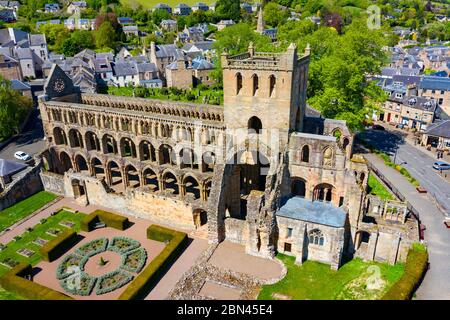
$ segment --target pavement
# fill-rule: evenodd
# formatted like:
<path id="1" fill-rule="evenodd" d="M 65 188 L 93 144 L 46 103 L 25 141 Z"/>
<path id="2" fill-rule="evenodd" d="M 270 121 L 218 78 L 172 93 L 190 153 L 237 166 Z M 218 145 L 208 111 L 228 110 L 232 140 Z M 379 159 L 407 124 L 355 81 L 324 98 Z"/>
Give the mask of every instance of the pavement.
<path id="1" fill-rule="evenodd" d="M 44 134 L 42 126 L 42 122 L 40 118 L 39 109 L 34 109 L 31 114 L 27 123 L 24 127 L 21 134 L 16 135 L 11 142 L 0 151 L 0 158 L 2 159 L 11 160 L 19 162 L 23 161 L 14 158 L 14 153 L 17 151 L 22 151 L 27 153 L 33 156 L 41 151 L 46 148 L 46 141 L 42 139 L 44 138 Z"/>
<path id="2" fill-rule="evenodd" d="M 450 217 L 450 184 L 444 175 L 450 176 L 450 172 L 443 171 L 441 175 L 437 170 L 432 168 L 433 163 L 438 160 L 431 156 L 430 152 L 425 152 L 418 147 L 413 145 L 398 134 L 389 131 L 371 130 L 367 130 L 364 134 L 364 140 L 384 152 L 390 155 L 392 160 L 396 163 L 407 169 L 413 177 L 419 181 L 420 185 L 426 189 L 428 193 L 439 205 L 444 213 Z"/>
<path id="3" fill-rule="evenodd" d="M 430 266 L 421 285 L 416 292 L 415 299 L 424 300 L 437 300 L 450 299 L 450 230 L 443 225 L 444 216 L 443 212 L 437 208 L 430 195 L 418 193 L 415 188 L 407 179 L 394 169 L 385 165 L 383 160 L 378 156 L 374 154 L 366 154 L 365 157 L 373 165 L 390 181 L 394 183 L 396 188 L 404 195 L 407 201 L 419 211 L 421 222 L 426 226 L 425 235 L 425 243 L 428 249 Z M 424 161 L 428 158 L 423 158 L 423 155 L 418 155 L 416 150 L 415 157 Z M 446 190 L 442 190 L 444 193 L 449 191 L 448 185 Z M 412 154 L 410 159 L 415 159 Z M 415 172 L 410 173 L 415 174 Z"/>

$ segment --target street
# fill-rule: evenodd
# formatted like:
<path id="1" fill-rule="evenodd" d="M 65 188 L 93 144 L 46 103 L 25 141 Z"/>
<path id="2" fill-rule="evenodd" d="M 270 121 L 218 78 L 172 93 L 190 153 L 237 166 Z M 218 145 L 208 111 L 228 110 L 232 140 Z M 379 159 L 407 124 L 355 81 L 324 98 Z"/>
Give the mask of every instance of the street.
<path id="1" fill-rule="evenodd" d="M 15 139 L 1 150 L 0 151 L 0 158 L 3 159 L 16 161 L 21 163 L 21 160 L 14 158 L 14 153 L 19 150 L 27 153 L 32 156 L 41 151 L 46 147 L 46 143 L 43 139 L 44 135 L 40 118 L 39 110 L 35 109 L 30 116 L 28 123 L 25 126 L 22 134 L 18 135 Z"/>
<path id="2" fill-rule="evenodd" d="M 364 140 L 368 143 L 374 146 L 380 150 L 390 155 L 393 161 L 395 157 L 395 163 L 400 165 L 408 170 L 412 176 L 420 182 L 420 185 L 426 189 L 430 197 L 436 200 L 444 211 L 446 215 L 450 216 L 450 184 L 444 177 L 440 176 L 439 172 L 432 168 L 433 163 L 438 160 L 432 157 L 406 142 L 399 136 L 389 131 L 373 130 L 367 130 L 364 135 Z M 450 172 L 443 171 L 444 174 L 450 175 Z"/>

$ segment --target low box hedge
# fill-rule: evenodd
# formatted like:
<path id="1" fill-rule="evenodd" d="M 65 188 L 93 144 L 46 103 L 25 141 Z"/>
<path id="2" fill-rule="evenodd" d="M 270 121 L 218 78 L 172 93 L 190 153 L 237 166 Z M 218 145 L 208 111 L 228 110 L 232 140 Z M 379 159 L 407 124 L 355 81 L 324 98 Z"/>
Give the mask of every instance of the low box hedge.
<path id="1" fill-rule="evenodd" d="M 155 225 L 151 225 L 147 230 L 147 237 L 150 239 L 163 242 L 168 241 L 169 242 L 160 254 L 150 262 L 148 266 L 130 283 L 123 293 L 119 296 L 119 300 L 128 300 L 144 298 L 147 293 L 157 284 L 163 274 L 165 273 L 186 247 L 188 238 L 186 233 L 180 232 Z"/>
<path id="2" fill-rule="evenodd" d="M 59 236 L 43 245 L 40 249 L 40 252 L 42 256 L 43 260 L 51 262 L 57 259 L 70 249 L 77 241 L 77 233 L 72 230 L 64 230 Z"/>
<path id="3" fill-rule="evenodd" d="M 101 222 L 105 223 L 109 227 L 114 228 L 120 230 L 124 230 L 129 227 L 129 222 L 128 218 L 120 215 L 101 210 L 96 210 L 84 218 L 81 222 L 81 230 L 86 232 L 93 231 L 94 226 L 97 222 Z"/>
<path id="4" fill-rule="evenodd" d="M 0 285 L 5 289 L 21 296 L 28 299 L 33 300 L 72 300 L 72 298 L 62 293 L 49 288 L 29 280 L 25 279 L 24 277 L 31 274 L 32 268 L 30 264 L 26 263 L 21 263 L 15 267 L 7 273 L 0 278 Z"/>
<path id="5" fill-rule="evenodd" d="M 405 269 L 403 276 L 390 288 L 382 298 L 384 300 L 409 300 L 420 283 L 428 267 L 428 254 L 426 250 L 417 246 L 415 246 L 409 250 L 406 262 Z"/>

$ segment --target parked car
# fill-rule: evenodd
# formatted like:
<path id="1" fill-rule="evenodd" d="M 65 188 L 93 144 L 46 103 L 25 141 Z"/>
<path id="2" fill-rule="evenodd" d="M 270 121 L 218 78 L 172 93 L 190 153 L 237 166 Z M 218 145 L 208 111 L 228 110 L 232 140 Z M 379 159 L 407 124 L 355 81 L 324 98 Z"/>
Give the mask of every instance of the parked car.
<path id="1" fill-rule="evenodd" d="M 403 124 L 397 124 L 395 127 L 400 129 L 404 129 L 405 125 Z"/>
<path id="2" fill-rule="evenodd" d="M 380 130 L 382 131 L 386 129 L 382 126 L 377 124 L 374 124 L 372 127 L 373 130 Z"/>
<path id="3" fill-rule="evenodd" d="M 20 160 L 27 161 L 31 159 L 31 156 L 28 154 L 22 151 L 19 151 L 15 152 L 14 156 L 15 158 Z"/>
<path id="4" fill-rule="evenodd" d="M 450 170 L 450 164 L 442 161 L 438 161 L 433 164 L 433 168 L 437 170 Z"/>

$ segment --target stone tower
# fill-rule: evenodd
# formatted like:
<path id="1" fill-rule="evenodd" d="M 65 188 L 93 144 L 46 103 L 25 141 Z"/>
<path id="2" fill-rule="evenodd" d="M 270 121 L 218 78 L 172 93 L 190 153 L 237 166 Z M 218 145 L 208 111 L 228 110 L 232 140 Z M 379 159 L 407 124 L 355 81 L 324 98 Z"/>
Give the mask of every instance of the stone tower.
<path id="1" fill-rule="evenodd" d="M 279 150 L 283 149 L 288 140 L 289 133 L 295 131 L 302 131 L 303 121 L 306 105 L 306 92 L 308 75 L 309 55 L 309 49 L 302 56 L 298 55 L 296 46 L 292 43 L 284 53 L 270 53 L 256 52 L 251 42 L 248 52 L 234 56 L 222 55 L 221 64 L 223 69 L 224 89 L 224 121 L 227 128 L 232 130 L 241 129 L 253 129 L 264 134 L 260 137 L 269 145 L 273 145 L 275 135 L 279 141 Z"/>
<path id="2" fill-rule="evenodd" d="M 258 13 L 257 27 L 256 32 L 260 34 L 262 34 L 264 31 L 264 23 L 263 16 L 262 7 L 261 7 Z"/>

